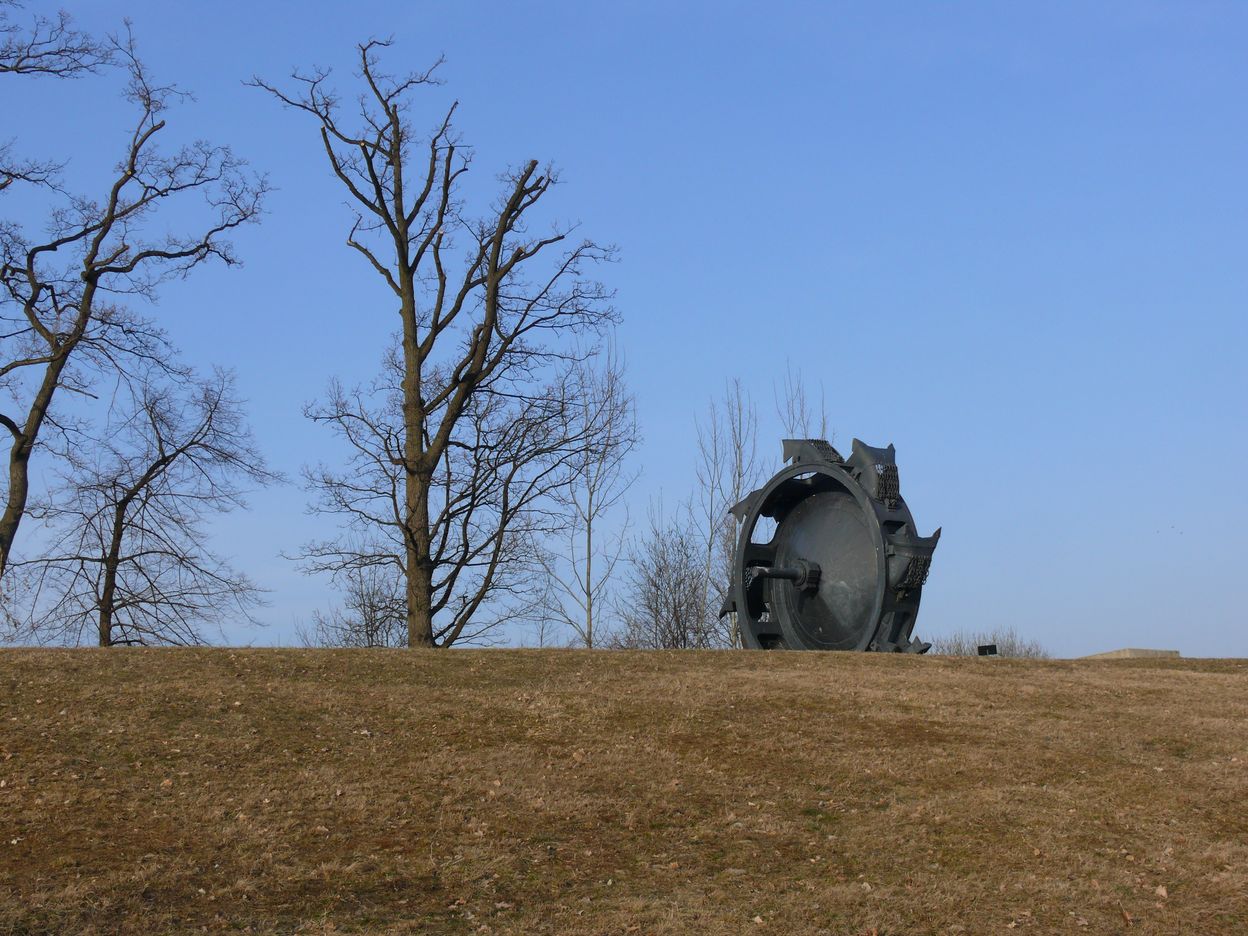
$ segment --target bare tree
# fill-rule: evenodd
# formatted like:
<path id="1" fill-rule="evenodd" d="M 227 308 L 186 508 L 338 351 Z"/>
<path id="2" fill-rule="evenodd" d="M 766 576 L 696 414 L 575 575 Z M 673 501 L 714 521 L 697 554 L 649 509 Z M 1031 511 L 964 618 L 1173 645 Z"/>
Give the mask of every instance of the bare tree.
<path id="1" fill-rule="evenodd" d="M 589 241 L 574 242 L 567 226 L 532 234 L 530 220 L 556 180 L 533 159 L 504 175 L 500 194 L 490 210 L 476 220 L 467 215 L 458 190 L 471 161 L 452 130 L 453 106 L 423 139 L 409 110 L 413 93 L 435 82 L 434 69 L 398 77 L 385 74 L 377 57 L 390 43 L 371 41 L 358 46 L 362 92 L 355 116 L 345 115 L 325 70 L 293 74 L 289 93 L 257 78 L 253 84 L 315 119 L 326 160 L 357 213 L 346 240 L 384 283 L 398 316 L 399 338 L 385 376 L 368 392 L 332 390 L 330 401 L 311 414 L 334 427 L 355 449 L 349 472 L 339 474 L 323 469 L 313 475 L 324 509 L 344 515 L 348 527 L 387 537 L 404 582 L 409 646 L 449 646 L 496 621 L 489 609 L 512 598 L 522 599 L 535 565 L 535 538 L 553 525 L 548 496 L 570 479 L 578 452 L 597 443 L 595 431 L 578 423 L 570 393 L 579 340 L 615 322 L 605 287 L 584 277 L 585 267 L 610 258 L 610 251 Z M 307 568 L 334 572 L 379 560 L 329 540 L 306 550 Z"/>
<path id="2" fill-rule="evenodd" d="M 403 583 L 391 565 L 374 565 L 348 568 L 343 574 L 343 605 L 326 612 L 314 612 L 311 631 L 299 633 L 304 646 L 383 648 L 405 646 L 407 641 Z"/>
<path id="3" fill-rule="evenodd" d="M 541 544 L 567 524 L 559 503 L 563 491 L 573 482 L 585 452 L 598 448 L 610 415 L 600 411 L 586 424 L 578 377 L 572 373 L 517 401 L 497 392 L 476 393 L 464 409 L 451 446 L 447 446 L 431 480 L 431 554 L 436 573 L 431 582 L 431 605 L 435 612 L 434 646 L 481 639 L 504 621 L 533 618 L 546 594 Z M 326 401 L 306 409 L 307 416 L 332 428 L 350 447 L 351 456 L 342 470 L 320 465 L 304 473 L 318 499 L 315 510 L 343 518 L 343 536 L 307 544 L 299 556 L 305 569 L 341 576 L 352 570 L 386 564 L 403 579 L 407 594 L 408 517 L 405 507 L 406 475 L 403 457 L 402 367 L 397 352 L 389 356 L 383 375 L 372 386 L 347 391 L 334 382 Z"/>
<path id="4" fill-rule="evenodd" d="M 749 392 L 739 377 L 728 380 L 721 395 L 711 400 L 704 415 L 695 419 L 698 448 L 696 489 L 691 499 L 696 517 L 695 526 L 701 538 L 707 614 L 717 615 L 727 595 L 739 528 L 737 520 L 727 511 L 758 486 L 773 466 L 758 453 L 758 411 Z M 817 401 L 812 401 L 800 372 L 787 365 L 783 380 L 772 387 L 776 416 L 786 437 L 828 436 L 827 415 L 822 393 Z M 719 624 L 724 642 L 733 647 L 738 643 L 735 615 L 728 613 Z M 764 532 L 769 518 L 763 518 Z"/>
<path id="5" fill-rule="evenodd" d="M 787 362 L 782 383 L 778 387 L 773 381 L 773 394 L 777 416 L 787 438 L 818 438 L 830 441 L 825 397 L 821 387 L 816 409 L 816 402 L 811 400 L 800 370 L 796 370 Z"/>
<path id="6" fill-rule="evenodd" d="M 0 0 L 0 76 L 48 76 L 70 78 L 95 71 L 112 60 L 112 48 L 75 29 L 68 14 L 62 12 L 54 19 L 36 15 L 27 28 L 9 19 L 11 12 L 21 6 L 12 0 Z M 13 155 L 13 140 L 0 140 L 0 193 L 19 181 L 44 186 L 51 184 L 62 167 L 56 162 L 29 158 L 19 159 Z"/>
<path id="7" fill-rule="evenodd" d="M 26 630 L 40 640 L 76 644 L 89 640 L 103 646 L 119 644 L 196 644 L 204 642 L 204 628 L 233 615 L 252 621 L 250 611 L 260 600 L 260 589 L 206 547 L 205 525 L 209 518 L 244 505 L 245 486 L 266 484 L 275 479 L 256 450 L 229 373 L 218 371 L 210 378 L 172 385 L 164 372 L 133 387 L 124 415 L 109 425 L 89 461 L 77 468 L 54 499 L 34 512 L 54 533 L 41 558 L 14 563 L 13 572 L 23 576 L 30 593 Z"/>
<path id="8" fill-rule="evenodd" d="M 704 418 L 695 420 L 699 458 L 696 469 L 698 525 L 704 543 L 707 614 L 717 615 L 727 594 L 738 524 L 728 510 L 753 489 L 760 480 L 760 464 L 757 448 L 758 421 L 756 407 L 740 379 L 734 378 L 726 382 L 721 398 L 711 400 Z M 730 615 L 722 622 L 727 642 L 734 647 L 737 643 L 734 618 Z"/>
<path id="9" fill-rule="evenodd" d="M 47 75 L 59 77 L 73 77 L 95 71 L 112 60 L 113 50 L 109 43 L 98 41 L 74 28 L 72 18 L 62 10 L 54 19 L 36 14 L 27 28 L 10 19 L 10 12 L 22 8 L 15 0 L 0 0 L 0 75 Z"/>
<path id="10" fill-rule="evenodd" d="M 538 648 L 552 648 L 569 649 L 577 645 L 577 638 L 569 639 L 566 628 L 562 626 L 549 614 L 539 613 L 533 622 L 533 630 L 535 634 Z M 526 644 L 522 640 L 521 647 Z"/>
<path id="11" fill-rule="evenodd" d="M 57 182 L 45 187 L 58 200 L 49 210 L 47 235 L 31 240 L 15 222 L 0 226 L 0 386 L 10 399 L 0 422 L 10 435 L 7 490 L 0 520 L 0 576 L 7 568 L 18 529 L 28 508 L 30 459 L 37 447 L 52 447 L 48 432 L 61 436 L 60 455 L 72 454 L 72 422 L 58 417 L 53 403 L 65 393 L 89 393 L 95 375 L 151 366 L 167 357 L 162 334 L 118 303 L 118 297 L 135 296 L 151 300 L 159 283 L 183 275 L 212 257 L 231 265 L 238 262 L 225 236 L 232 229 L 257 218 L 266 186 L 263 180 L 246 174 L 242 163 L 227 149 L 198 141 L 166 155 L 156 147 L 170 107 L 183 96 L 175 88 L 153 84 L 138 58 L 132 37 L 113 41 L 112 51 L 125 65 L 129 78 L 125 96 L 138 111 L 120 159 L 101 199 L 67 194 Z M 204 197 L 202 216 L 193 234 L 168 234 L 164 216 L 170 205 L 182 216 L 188 196 Z M 26 52 L 25 69 L 42 53 Z M 68 67 L 91 60 L 70 55 Z"/>
<path id="12" fill-rule="evenodd" d="M 625 550 L 628 521 L 627 512 L 614 529 L 605 529 L 611 514 L 627 494 L 639 474 L 626 464 L 639 439 L 633 399 L 624 382 L 624 366 L 613 349 L 604 356 L 601 367 L 585 364 L 577 369 L 577 419 L 597 434 L 599 442 L 576 453 L 569 486 L 558 492 L 567 524 L 551 541 L 542 556 L 551 592 L 538 625 L 545 627 L 551 620 L 571 630 L 582 645 L 592 650 L 599 639 L 601 610 L 607 607 L 612 578 Z"/>
<path id="13" fill-rule="evenodd" d="M 628 649 L 691 649 L 724 646 L 723 637 L 708 610 L 702 537 L 688 504 L 674 516 L 665 515 L 662 504 L 654 503 L 649 510 L 647 527 L 629 549 L 629 568 L 616 610 L 622 627 L 613 637 L 613 646 Z"/>

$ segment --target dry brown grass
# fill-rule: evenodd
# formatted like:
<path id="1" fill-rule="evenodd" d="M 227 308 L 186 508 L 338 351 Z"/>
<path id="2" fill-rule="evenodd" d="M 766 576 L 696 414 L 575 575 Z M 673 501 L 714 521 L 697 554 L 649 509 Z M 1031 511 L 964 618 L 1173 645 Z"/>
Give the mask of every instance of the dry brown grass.
<path id="1" fill-rule="evenodd" d="M 1080 933 L 1232 933 L 1248 931 L 1248 664 L 1235 661 L 1019 661 L 860 655 L 529 651 L 432 652 L 219 650 L 0 651 L 0 932 L 151 933 L 196 931 L 440 933 Z"/>

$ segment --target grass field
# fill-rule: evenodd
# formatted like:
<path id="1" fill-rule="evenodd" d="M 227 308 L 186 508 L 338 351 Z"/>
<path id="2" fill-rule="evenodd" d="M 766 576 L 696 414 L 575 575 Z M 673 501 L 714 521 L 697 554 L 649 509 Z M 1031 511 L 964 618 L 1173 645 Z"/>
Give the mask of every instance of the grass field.
<path id="1" fill-rule="evenodd" d="M 428 652 L 204 649 L 200 650 L 0 650 L 0 933 L 139 933 L 230 931 L 270 933 L 875 933 L 1248 933 L 1248 663 L 1237 661 L 1021 661 L 834 654 L 517 651 Z"/>

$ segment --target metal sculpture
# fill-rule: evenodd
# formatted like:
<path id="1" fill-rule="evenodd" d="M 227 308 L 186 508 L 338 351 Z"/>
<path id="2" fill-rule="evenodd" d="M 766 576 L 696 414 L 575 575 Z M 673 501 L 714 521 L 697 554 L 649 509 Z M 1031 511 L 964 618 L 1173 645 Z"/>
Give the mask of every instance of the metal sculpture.
<path id="1" fill-rule="evenodd" d="M 894 447 L 872 448 L 855 439 L 847 460 L 823 439 L 783 440 L 784 469 L 730 510 L 741 524 L 729 591 L 720 616 L 735 612 L 742 645 L 749 649 L 800 649 L 925 652 L 931 645 L 911 637 L 922 591 L 941 530 L 928 537 L 919 537 L 909 509 L 901 495 Z"/>

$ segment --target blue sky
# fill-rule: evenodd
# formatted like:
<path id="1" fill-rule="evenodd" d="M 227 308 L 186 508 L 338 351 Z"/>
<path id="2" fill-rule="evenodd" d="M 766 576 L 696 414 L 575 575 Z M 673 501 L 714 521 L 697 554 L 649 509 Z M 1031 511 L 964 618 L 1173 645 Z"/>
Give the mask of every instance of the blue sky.
<path id="1" fill-rule="evenodd" d="M 350 382 L 371 376 L 395 315 L 376 279 L 342 243 L 350 220 L 309 123 L 241 83 L 252 74 L 279 80 L 295 65 L 334 65 L 349 88 L 353 42 L 393 34 L 395 71 L 446 55 L 445 86 L 427 94 L 428 122 L 458 98 L 460 132 L 476 151 L 472 194 L 485 199 L 495 173 L 529 158 L 554 161 L 563 173 L 555 210 L 598 240 L 617 243 L 622 261 L 605 272 L 625 319 L 620 334 L 645 436 L 634 514 L 652 497 L 684 498 L 693 484 L 693 418 L 728 377 L 741 376 L 769 418 L 773 384 L 790 364 L 824 391 L 837 442 L 896 443 L 904 492 L 923 532 L 944 527 L 916 634 L 1011 625 L 1065 656 L 1130 645 L 1175 648 L 1189 655 L 1248 655 L 1240 532 L 1245 523 L 1248 252 L 1248 7 L 1232 3 L 857 4 L 841 3 L 223 3 L 66 3 L 83 27 L 104 32 L 129 16 L 151 71 L 194 92 L 198 100 L 171 115 L 180 132 L 231 144 L 277 185 L 263 224 L 236 238 L 246 268 L 205 270 L 164 290 L 155 313 L 192 362 L 234 367 L 269 461 L 289 473 L 332 452 L 328 437 L 299 416 L 332 374 Z M 325 583 L 302 576 L 278 554 L 321 532 L 298 485 L 255 495 L 252 510 L 217 525 L 219 545 L 273 592 L 264 630 L 229 631 L 234 641 L 292 642 L 295 622 L 332 599 Z M 69 148 L 72 180 L 110 166 L 127 112 L 112 78 L 28 87 L 2 107 L 24 153 Z M 780 429 L 765 418 L 761 446 L 778 454 Z"/>

